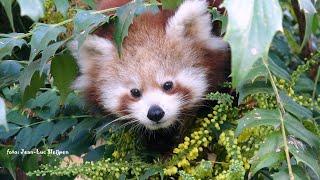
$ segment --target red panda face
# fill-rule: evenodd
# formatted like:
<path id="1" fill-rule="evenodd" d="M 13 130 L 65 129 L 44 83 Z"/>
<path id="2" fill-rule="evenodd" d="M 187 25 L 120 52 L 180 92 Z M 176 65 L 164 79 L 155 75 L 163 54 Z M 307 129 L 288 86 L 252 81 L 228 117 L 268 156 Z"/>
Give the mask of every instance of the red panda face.
<path id="1" fill-rule="evenodd" d="M 190 109 L 200 102 L 208 89 L 208 68 L 204 65 L 206 50 L 213 50 L 226 47 L 226 44 L 211 35 L 211 23 L 209 14 L 207 12 L 207 5 L 205 1 L 197 0 L 193 1 L 185 1 L 172 17 L 166 18 L 160 13 L 156 15 L 147 14 L 137 17 L 129 29 L 129 33 L 123 44 L 122 55 L 119 59 L 114 43 L 104 38 L 90 35 L 82 45 L 78 49 L 77 42 L 70 43 L 75 57 L 77 57 L 81 73 L 74 85 L 75 88 L 84 92 L 89 99 L 103 107 L 104 109 L 125 119 L 130 119 L 132 123 L 140 124 L 151 130 L 166 128 L 180 121 L 186 110 Z"/>

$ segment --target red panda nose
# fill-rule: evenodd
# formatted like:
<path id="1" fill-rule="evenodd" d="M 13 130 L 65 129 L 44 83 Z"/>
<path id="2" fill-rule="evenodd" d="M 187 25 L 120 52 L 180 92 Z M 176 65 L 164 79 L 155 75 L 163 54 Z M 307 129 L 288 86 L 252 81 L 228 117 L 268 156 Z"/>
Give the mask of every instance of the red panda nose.
<path id="1" fill-rule="evenodd" d="M 162 108 L 157 105 L 153 105 L 149 108 L 147 116 L 151 121 L 158 122 L 162 119 L 165 114 L 165 113 Z"/>

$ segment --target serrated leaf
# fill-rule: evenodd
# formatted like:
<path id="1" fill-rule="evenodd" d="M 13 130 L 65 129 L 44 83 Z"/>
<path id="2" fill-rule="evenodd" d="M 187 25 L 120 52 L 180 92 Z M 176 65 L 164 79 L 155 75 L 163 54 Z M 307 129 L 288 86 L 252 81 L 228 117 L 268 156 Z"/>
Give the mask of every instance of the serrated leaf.
<path id="1" fill-rule="evenodd" d="M 63 120 L 59 120 L 55 125 L 54 123 L 53 129 L 50 133 L 48 138 L 48 142 L 51 143 L 60 135 L 66 132 L 66 130 L 67 130 L 77 123 L 77 120 L 75 119 L 61 119 Z"/>
<path id="2" fill-rule="evenodd" d="M 11 38 L 9 37 L 7 38 L 1 38 L 0 41 L 0 60 L 2 60 L 5 56 L 13 54 L 12 53 L 12 51 L 14 47 L 19 47 L 20 49 L 22 45 L 27 43 L 26 42 L 24 39 Z"/>
<path id="3" fill-rule="evenodd" d="M 20 151 L 23 149 L 26 150 L 30 150 L 26 148 L 30 148 L 29 145 L 29 144 L 31 140 L 32 129 L 33 128 L 27 127 L 25 128 L 24 128 L 20 131 L 16 137 L 15 145 L 14 148 L 15 150 Z"/>
<path id="4" fill-rule="evenodd" d="M 57 148 L 55 148 L 55 149 L 63 151 L 64 150 L 68 151 L 71 154 L 80 155 L 88 151 L 88 148 L 92 143 L 94 139 L 94 138 L 89 135 L 91 134 L 88 134 L 88 131 L 81 131 L 80 135 L 79 133 L 75 138 L 70 138 L 70 137 L 65 141 L 59 144 Z"/>
<path id="5" fill-rule="evenodd" d="M 39 72 L 35 72 L 37 73 L 34 73 L 31 79 L 30 83 L 31 84 L 27 86 L 22 94 L 22 102 L 24 103 L 28 100 L 35 97 L 39 89 L 44 86 L 45 82 L 45 75 L 42 74 L 42 77 L 41 74 Z"/>
<path id="6" fill-rule="evenodd" d="M 282 11 L 278 1 L 277 0 L 269 1 L 260 1 L 250 0 L 245 3 L 237 0 L 225 0 L 222 5 L 227 9 L 228 15 L 228 22 L 226 34 L 224 38 L 231 45 L 232 59 L 232 81 L 233 87 L 237 87 L 239 83 L 241 83 L 248 73 L 256 61 L 260 58 L 267 58 L 268 51 L 274 35 L 278 31 L 282 31 Z"/>
<path id="7" fill-rule="evenodd" d="M 246 97 L 249 95 L 255 94 L 258 93 L 263 93 L 272 94 L 273 92 L 271 84 L 265 81 L 257 81 L 253 83 L 249 83 L 245 84 L 238 88 L 239 96 L 238 100 L 238 104 L 240 104 L 244 99 Z"/>
<path id="8" fill-rule="evenodd" d="M 254 161 L 255 161 L 260 157 L 262 156 L 273 152 L 273 153 L 281 151 L 281 150 L 283 146 L 283 140 L 280 132 L 276 131 L 268 135 L 260 146 L 258 151 L 252 159 Z"/>
<path id="9" fill-rule="evenodd" d="M 47 137 L 49 135 L 53 128 L 54 124 L 53 122 L 43 122 L 37 126 L 32 130 L 31 139 L 28 147 L 31 148 L 35 146 L 35 147 L 40 143 L 42 139 Z"/>
<path id="10" fill-rule="evenodd" d="M 293 100 L 292 98 L 288 97 L 285 93 L 281 91 L 279 94 L 282 102 L 283 102 L 284 108 L 289 112 L 296 116 L 296 117 L 300 119 L 307 118 L 312 118 L 312 112 L 308 109 L 300 105 L 294 101 Z"/>
<path id="11" fill-rule="evenodd" d="M 291 135 L 302 140 L 308 144 L 312 147 L 318 150 L 319 150 L 320 146 L 320 141 L 319 137 L 318 137 L 311 132 L 305 128 L 303 124 L 292 116 L 288 114 L 286 114 L 284 118 L 285 118 L 284 125 L 285 123 L 285 127 L 289 133 Z"/>
<path id="12" fill-rule="evenodd" d="M 0 62 L 0 87 L 4 86 L 17 80 L 18 76 L 19 78 L 20 71 L 22 68 L 22 67 L 17 61 L 13 60 L 8 60 Z"/>
<path id="13" fill-rule="evenodd" d="M 293 173 L 294 177 L 295 180 L 307 180 L 310 179 L 306 177 L 308 177 L 306 173 L 303 168 L 297 165 L 293 165 L 292 168 Z M 272 179 L 278 180 L 276 179 L 281 180 L 289 180 L 290 178 L 290 177 L 288 173 L 288 169 L 286 168 L 282 168 L 280 171 L 271 175 L 274 178 Z"/>
<path id="14" fill-rule="evenodd" d="M 47 48 L 48 44 L 52 41 L 56 41 L 58 36 L 62 33 L 64 33 L 66 32 L 66 28 L 62 26 L 58 26 L 46 24 L 37 24 L 34 28 L 32 32 L 33 32 L 33 34 L 30 41 L 31 49 L 29 60 L 30 61 L 31 61 L 43 50 Z"/>
<path id="15" fill-rule="evenodd" d="M 279 110 L 270 110 L 260 109 L 256 109 L 252 111 L 251 111 L 245 115 L 245 116 L 238 120 L 238 125 L 235 131 L 236 136 L 238 136 L 245 128 L 249 128 L 264 125 L 269 126 L 273 126 L 275 127 L 279 125 L 281 123 L 280 122 L 279 118 L 280 114 Z"/>
<path id="16" fill-rule="evenodd" d="M 27 107 L 30 108 L 35 112 L 38 114 L 36 115 L 43 119 L 48 119 L 54 117 L 59 108 L 59 98 L 57 95 L 56 91 L 52 90 L 49 90 L 43 93 L 42 93 L 38 96 L 32 101 L 31 100 L 30 106 Z"/>
<path id="17" fill-rule="evenodd" d="M 274 152 L 266 154 L 259 158 L 259 160 L 257 160 L 257 164 L 252 164 L 252 173 L 254 174 L 259 170 L 265 167 L 271 167 L 278 163 L 286 159 L 285 158 L 284 152 L 280 151 L 281 152 Z"/>
<path id="18" fill-rule="evenodd" d="M 30 123 L 30 122 L 27 116 L 22 114 L 17 110 L 13 110 L 7 113 L 7 118 L 8 122 L 23 126 L 29 125 Z"/>
<path id="19" fill-rule="evenodd" d="M 39 18 L 43 17 L 44 16 L 44 12 L 43 1 L 41 0 L 17 0 L 18 4 L 19 2 L 20 9 L 21 13 L 20 11 L 21 16 L 25 16 L 25 15 L 29 17 L 34 21 L 37 22 Z"/>
<path id="20" fill-rule="evenodd" d="M 41 74 L 43 70 L 45 65 L 50 58 L 54 56 L 56 52 L 62 45 L 66 43 L 66 40 L 62 41 L 60 41 L 49 45 L 46 49 L 43 50 L 42 55 L 40 59 L 40 65 L 39 63 L 40 72 Z"/>
<path id="21" fill-rule="evenodd" d="M 178 7 L 182 2 L 182 0 L 161 0 L 163 10 L 164 9 L 174 9 Z"/>
<path id="22" fill-rule="evenodd" d="M 101 25 L 109 21 L 109 16 L 103 15 L 105 14 L 98 14 L 93 12 L 95 11 L 87 11 L 79 10 L 75 16 L 74 21 L 74 32 L 75 38 L 78 42 L 78 47 L 80 47 L 86 38 L 88 34 Z"/>
<path id="23" fill-rule="evenodd" d="M 83 133 L 87 133 L 97 124 L 99 120 L 95 119 L 85 119 L 83 120 L 75 126 L 73 130 L 69 133 L 69 139 L 72 141 L 74 141 L 77 137 Z"/>
<path id="24" fill-rule="evenodd" d="M 276 76 L 288 81 L 290 80 L 290 76 L 288 72 L 277 64 L 275 63 L 276 59 L 276 56 L 271 53 L 269 55 L 269 59 L 268 64 L 271 72 Z"/>
<path id="25" fill-rule="evenodd" d="M 5 140 L 14 135 L 20 130 L 20 126 L 19 126 L 15 124 L 8 123 L 8 130 L 9 128 L 8 132 L 3 126 L 0 126 L 0 138 L 1 140 Z"/>
<path id="26" fill-rule="evenodd" d="M 143 6 L 143 4 L 141 0 L 138 0 L 131 3 L 129 3 L 117 9 L 116 14 L 117 18 L 116 19 L 115 29 L 114 40 L 117 46 L 117 47 L 119 54 L 121 54 L 122 44 L 125 37 L 129 35 L 128 34 L 129 26 L 132 24 L 134 16 L 136 15 L 138 9 Z"/>
<path id="27" fill-rule="evenodd" d="M 9 131 L 9 130 L 6 117 L 6 108 L 4 100 L 0 97 L 0 128 L 1 126 L 3 127 L 7 130 L 5 131 Z"/>
<path id="28" fill-rule="evenodd" d="M 319 180 L 320 178 L 320 169 L 318 156 L 314 153 L 312 151 L 309 147 L 296 145 L 295 143 L 290 143 L 290 140 L 288 144 L 290 153 L 293 154 L 294 157 L 298 163 L 301 162 L 303 163 L 313 170 Z"/>
<path id="29" fill-rule="evenodd" d="M 90 151 L 84 156 L 84 160 L 87 161 L 96 161 L 104 157 L 104 158 L 109 157 L 107 158 L 112 158 L 112 155 L 111 154 L 114 152 L 114 148 L 111 148 L 107 149 L 108 151 L 109 152 L 105 152 L 106 150 L 105 146 L 100 146 Z M 106 153 L 111 155 L 110 156 L 105 156 Z"/>
<path id="30" fill-rule="evenodd" d="M 22 93 L 23 94 L 25 90 L 26 87 L 29 86 L 34 73 L 39 69 L 40 65 L 40 61 L 34 61 L 32 62 L 27 66 L 25 68 L 21 73 L 19 77 L 19 81 L 20 89 Z"/>
<path id="31" fill-rule="evenodd" d="M 68 0 L 54 0 L 54 2 L 58 12 L 60 12 L 65 18 L 67 15 L 67 13 L 69 8 L 69 4 Z"/>
<path id="32" fill-rule="evenodd" d="M 150 168 L 146 170 L 144 174 L 139 177 L 140 180 L 146 180 L 150 179 L 150 177 L 158 174 L 162 174 L 160 173 L 164 170 L 161 168 Z"/>
<path id="33" fill-rule="evenodd" d="M 50 71 L 53 77 L 53 83 L 59 90 L 61 97 L 62 101 L 64 101 L 68 94 L 71 90 L 70 87 L 72 83 L 75 79 L 78 73 L 77 65 L 75 61 L 71 55 L 65 54 L 63 55 L 55 56 L 52 61 L 51 63 L 51 67 Z"/>
<path id="34" fill-rule="evenodd" d="M 306 22 L 305 26 L 305 30 L 303 40 L 300 47 L 300 52 L 308 40 L 312 32 L 312 24 L 314 16 L 316 12 L 316 10 L 314 6 L 312 1 L 310 0 L 298 0 L 299 5 L 300 9 L 304 12 L 305 18 L 305 22 Z"/>
<path id="35" fill-rule="evenodd" d="M 4 8 L 5 11 L 10 23 L 11 27 L 12 30 L 15 31 L 13 19 L 12 12 L 12 5 L 14 1 L 15 0 L 0 0 L 0 2 Z"/>

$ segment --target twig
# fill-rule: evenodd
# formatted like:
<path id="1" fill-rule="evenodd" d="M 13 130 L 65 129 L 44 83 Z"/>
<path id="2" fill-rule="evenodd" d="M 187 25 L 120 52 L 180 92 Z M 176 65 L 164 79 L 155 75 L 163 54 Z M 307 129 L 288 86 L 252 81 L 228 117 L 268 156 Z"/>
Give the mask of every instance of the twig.
<path id="1" fill-rule="evenodd" d="M 284 147 L 286 158 L 288 169 L 290 180 L 294 180 L 293 172 L 292 169 L 290 161 L 290 156 L 289 151 L 287 138 L 285 130 L 284 121 L 285 110 L 277 88 L 271 72 L 268 66 L 267 58 L 263 58 L 263 62 L 268 72 L 272 86 L 273 89 L 276 97 L 277 102 L 279 106 L 280 112 L 281 130 L 284 143 Z"/>

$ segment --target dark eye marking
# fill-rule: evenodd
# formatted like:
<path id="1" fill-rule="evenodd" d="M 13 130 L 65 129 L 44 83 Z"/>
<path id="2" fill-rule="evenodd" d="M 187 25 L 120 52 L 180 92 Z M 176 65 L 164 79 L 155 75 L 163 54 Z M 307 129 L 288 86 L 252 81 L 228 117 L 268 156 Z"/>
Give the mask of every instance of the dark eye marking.
<path id="1" fill-rule="evenodd" d="M 133 89 L 131 89 L 130 92 L 133 97 L 137 98 L 141 97 L 142 94 L 141 93 L 139 89 L 135 88 Z"/>
<path id="2" fill-rule="evenodd" d="M 168 81 L 164 83 L 162 87 L 165 91 L 169 91 L 170 90 L 173 88 L 173 82 L 172 81 Z"/>

